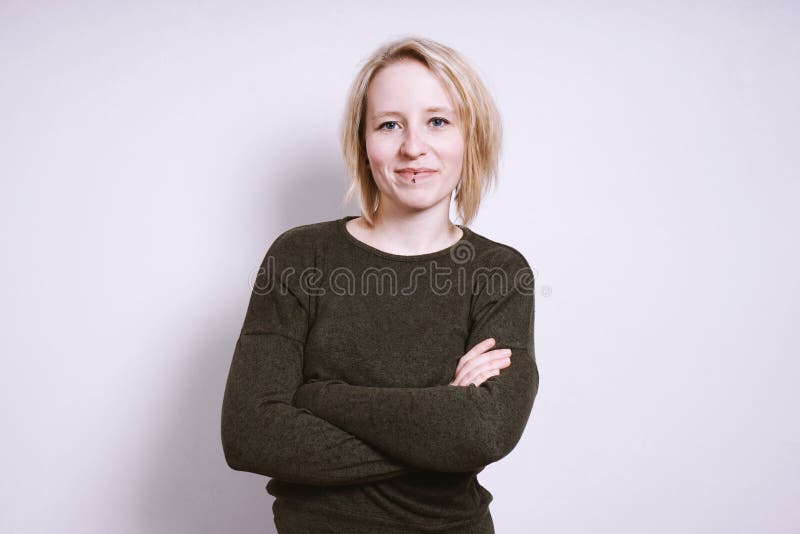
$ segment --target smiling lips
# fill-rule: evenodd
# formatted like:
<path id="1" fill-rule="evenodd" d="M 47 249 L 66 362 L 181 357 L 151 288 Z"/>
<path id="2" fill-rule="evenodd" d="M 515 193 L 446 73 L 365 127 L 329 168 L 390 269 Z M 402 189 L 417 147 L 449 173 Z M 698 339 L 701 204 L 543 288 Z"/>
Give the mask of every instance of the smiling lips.
<path id="1" fill-rule="evenodd" d="M 432 169 L 426 168 L 403 168 L 397 170 L 396 173 L 407 181 L 411 181 L 415 183 L 417 180 L 429 177 L 433 175 L 436 171 Z"/>

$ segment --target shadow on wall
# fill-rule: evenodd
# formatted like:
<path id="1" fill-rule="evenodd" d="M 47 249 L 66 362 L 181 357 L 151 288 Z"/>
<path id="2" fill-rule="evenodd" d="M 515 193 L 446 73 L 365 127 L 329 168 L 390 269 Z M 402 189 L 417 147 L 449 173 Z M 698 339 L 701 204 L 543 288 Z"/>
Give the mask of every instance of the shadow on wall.
<path id="1" fill-rule="evenodd" d="M 275 170 L 272 162 L 267 162 L 258 183 L 259 189 L 230 208 L 235 213 L 256 214 L 248 219 L 256 222 L 256 228 L 243 227 L 241 235 L 252 244 L 251 265 L 236 265 L 229 269 L 229 287 L 235 287 L 235 294 L 208 294 L 202 300 L 209 303 L 205 313 L 197 313 L 203 322 L 187 321 L 174 345 L 184 354 L 166 354 L 167 359 L 178 358 L 187 364 L 172 386 L 173 399 L 161 412 L 152 414 L 155 440 L 151 450 L 143 451 L 152 470 L 137 493 L 142 500 L 137 505 L 142 523 L 133 531 L 170 534 L 275 533 L 272 509 L 273 498 L 266 492 L 267 477 L 233 470 L 227 466 L 222 448 L 220 430 L 222 401 L 230 363 L 249 299 L 249 273 L 259 265 L 273 239 L 290 227 L 341 217 L 346 213 L 359 213 L 354 203 L 342 208 L 341 202 L 346 186 L 343 167 L 334 149 L 314 152 L 313 147 L 330 146 L 330 139 L 315 139 L 305 144 L 306 150 L 294 154 L 280 163 L 285 169 Z M 214 290 L 210 284 L 197 289 Z M 217 256 L 224 257 L 224 249 Z"/>

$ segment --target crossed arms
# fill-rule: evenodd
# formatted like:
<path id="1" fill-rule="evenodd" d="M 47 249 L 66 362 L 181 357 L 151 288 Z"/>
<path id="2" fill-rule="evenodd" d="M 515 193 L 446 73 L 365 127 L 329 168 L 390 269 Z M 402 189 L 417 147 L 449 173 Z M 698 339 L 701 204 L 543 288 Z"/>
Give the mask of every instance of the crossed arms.
<path id="1" fill-rule="evenodd" d="M 303 349 L 308 320 L 307 301 L 298 288 L 282 280 L 283 290 L 264 294 L 254 288 L 231 364 L 222 405 L 222 443 L 227 463 L 233 469 L 256 473 L 290 482 L 314 485 L 342 485 L 363 483 L 402 476 L 416 470 L 463 472 L 478 470 L 508 454 L 516 446 L 526 426 L 538 388 L 539 376 L 533 345 L 534 300 L 531 282 L 524 292 L 513 288 L 505 293 L 478 292 L 474 302 L 467 349 L 490 336 L 498 340 L 494 348 L 512 348 L 512 365 L 479 385 L 411 388 L 355 386 L 336 380 L 303 383 Z M 286 258 L 290 248 L 282 235 L 275 241 L 265 257 Z M 528 267 L 523 257 L 516 252 L 508 266 Z M 267 272 L 263 268 L 255 286 Z"/>

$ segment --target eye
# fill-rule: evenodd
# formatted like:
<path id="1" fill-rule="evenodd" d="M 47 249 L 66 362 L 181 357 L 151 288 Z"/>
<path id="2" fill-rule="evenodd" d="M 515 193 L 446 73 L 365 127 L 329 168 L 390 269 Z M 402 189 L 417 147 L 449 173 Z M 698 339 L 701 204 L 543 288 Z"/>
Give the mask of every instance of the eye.
<path id="1" fill-rule="evenodd" d="M 395 128 L 385 128 L 385 126 L 390 125 L 397 125 L 397 122 L 395 121 L 389 121 L 382 123 L 379 127 L 379 129 L 392 130 L 397 129 Z"/>
<path id="2" fill-rule="evenodd" d="M 430 120 L 432 121 L 441 121 L 442 124 L 434 124 L 434 126 L 444 126 L 444 125 L 449 123 L 450 122 L 446 119 L 441 117 L 435 117 Z"/>

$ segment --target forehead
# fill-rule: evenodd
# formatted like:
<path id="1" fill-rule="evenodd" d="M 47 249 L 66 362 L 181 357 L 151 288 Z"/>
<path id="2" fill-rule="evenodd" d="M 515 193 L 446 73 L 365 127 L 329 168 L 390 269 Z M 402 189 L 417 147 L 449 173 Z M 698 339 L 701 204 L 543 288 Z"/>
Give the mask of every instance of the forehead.
<path id="1" fill-rule="evenodd" d="M 398 110 L 402 108 L 407 109 L 435 107 L 452 107 L 452 101 L 444 83 L 426 66 L 417 60 L 404 58 L 393 62 L 381 69 L 373 78 L 367 90 L 367 109 L 374 112 L 377 107 L 383 109 L 385 105 Z"/>

